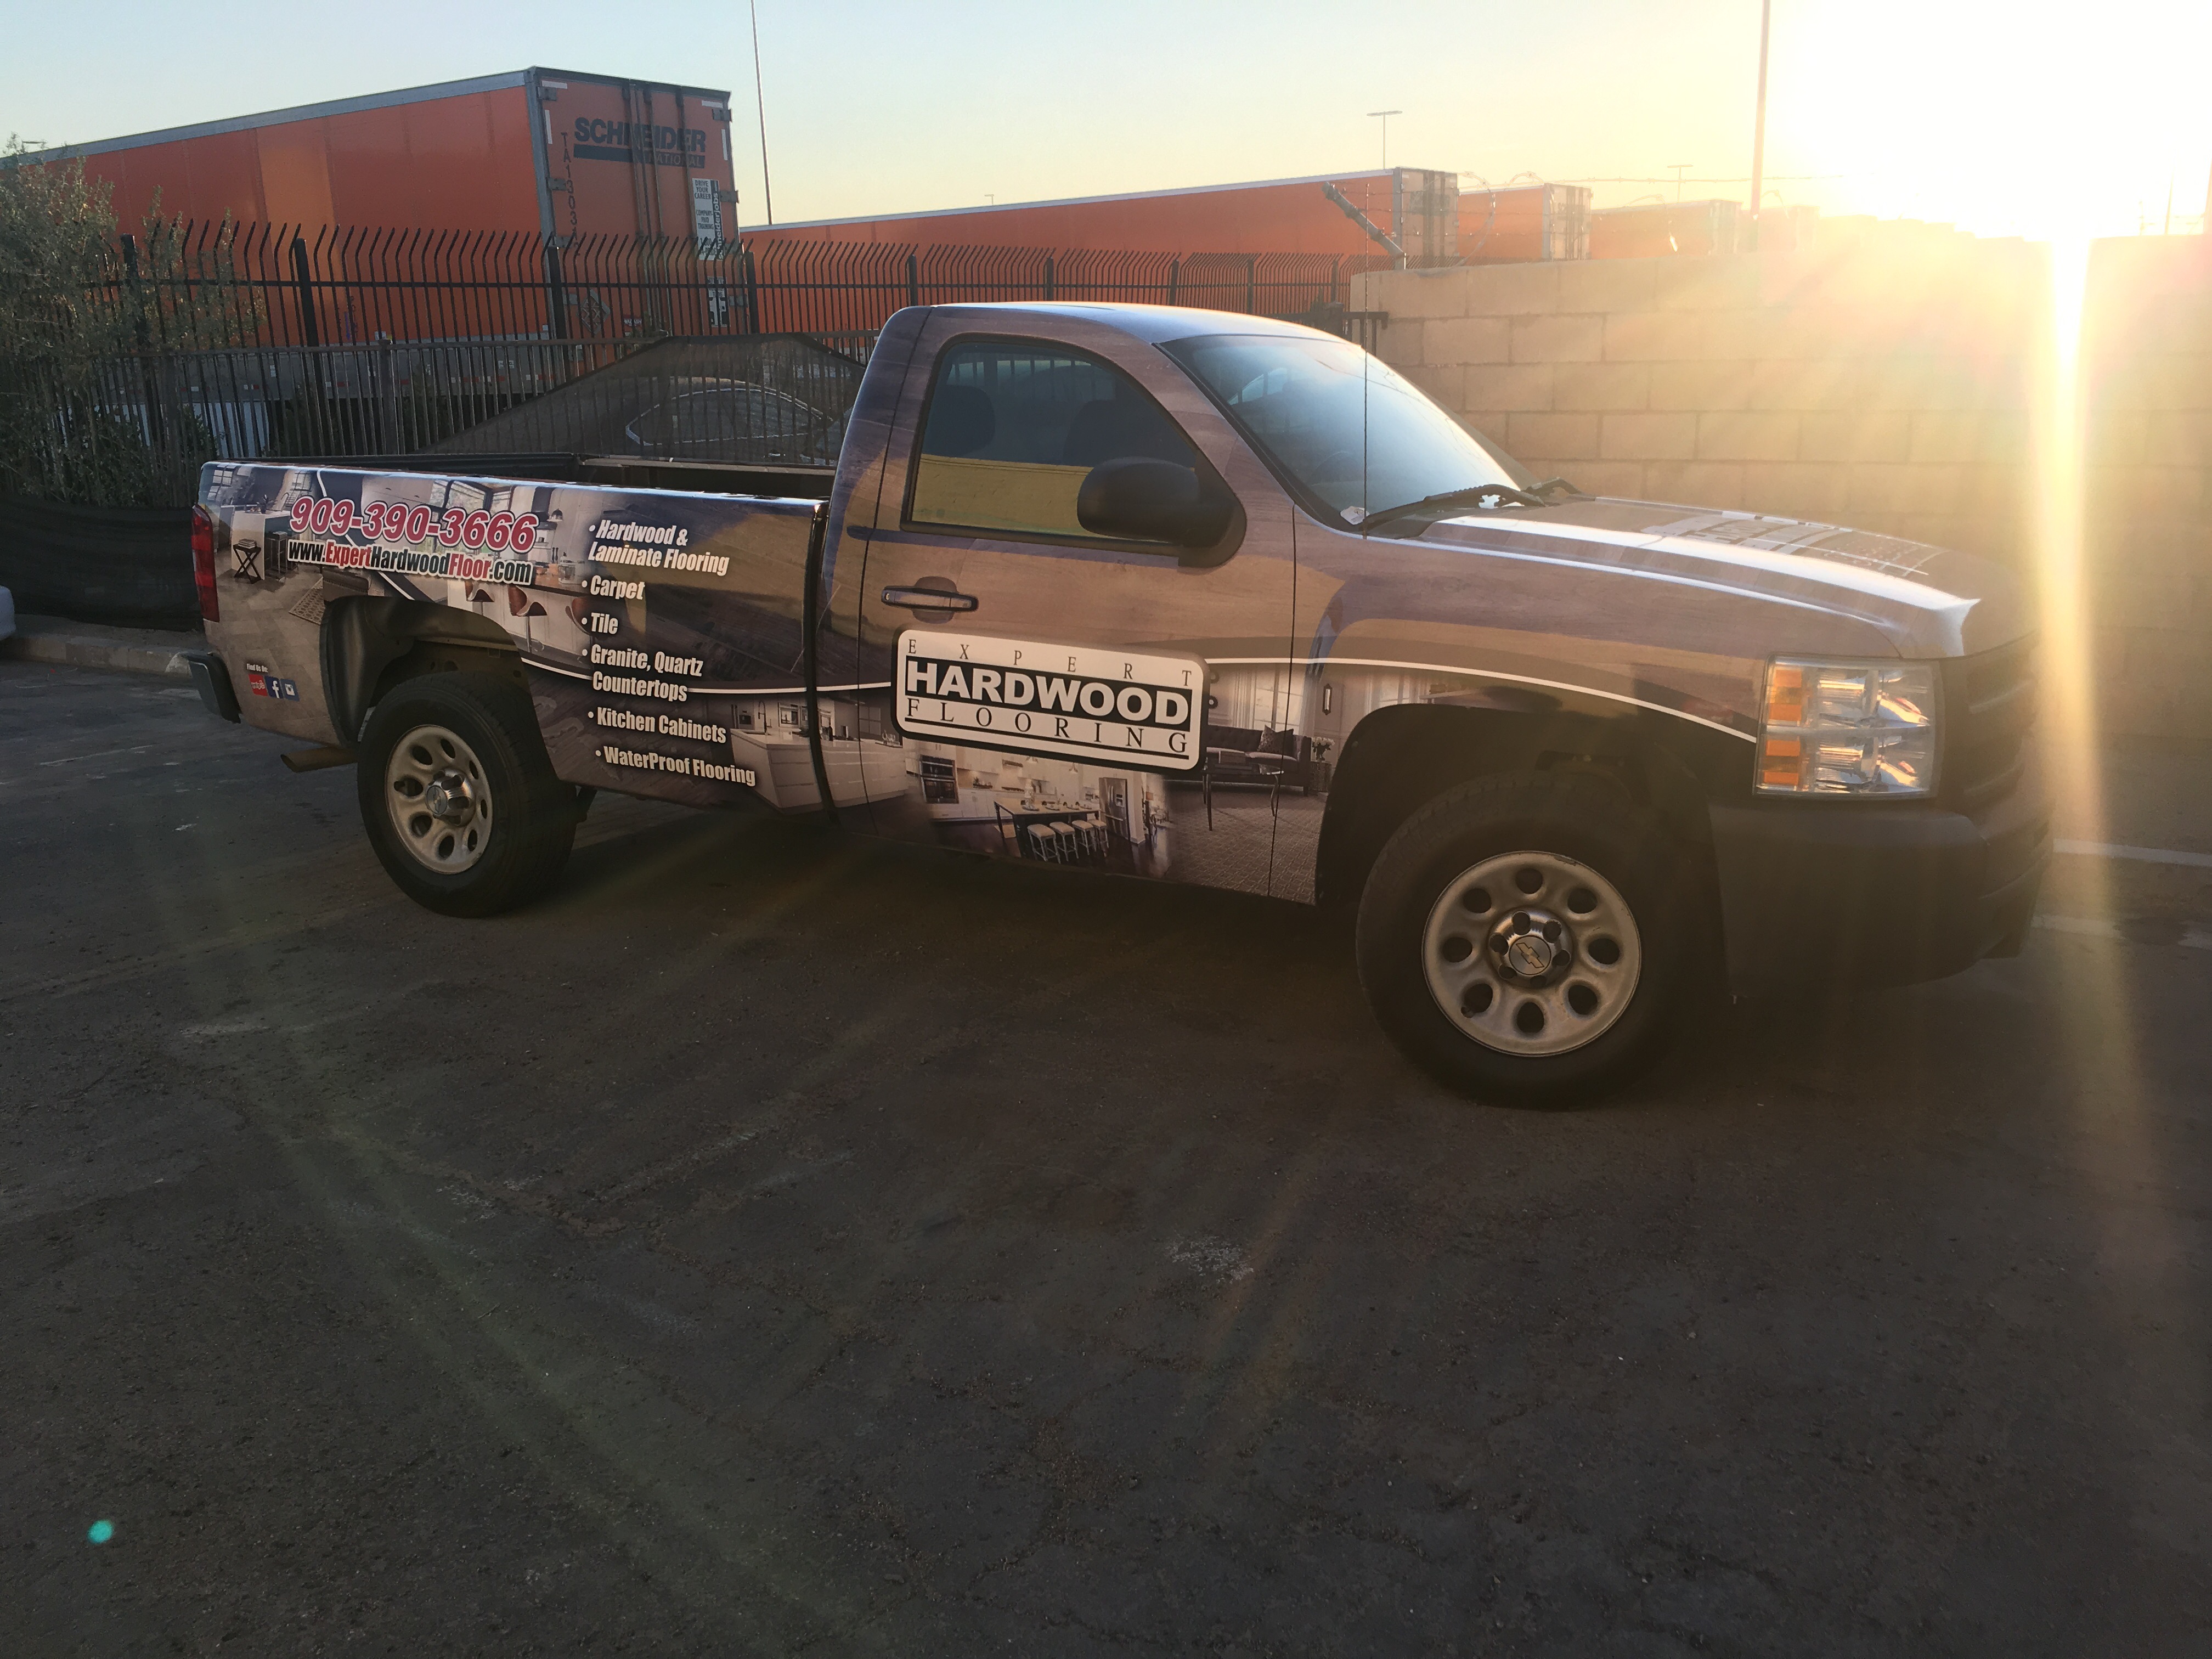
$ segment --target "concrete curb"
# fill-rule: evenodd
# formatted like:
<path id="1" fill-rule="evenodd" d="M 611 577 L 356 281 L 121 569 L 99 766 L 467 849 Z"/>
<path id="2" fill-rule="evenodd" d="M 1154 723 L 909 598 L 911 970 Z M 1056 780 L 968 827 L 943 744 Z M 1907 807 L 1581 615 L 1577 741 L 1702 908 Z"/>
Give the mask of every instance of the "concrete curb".
<path id="1" fill-rule="evenodd" d="M 109 628 L 60 619 L 18 615 L 15 635 L 0 642 L 0 659 L 39 662 L 110 672 L 143 673 L 190 681 L 190 668 L 182 653 L 204 644 L 198 635 L 174 632 Z"/>

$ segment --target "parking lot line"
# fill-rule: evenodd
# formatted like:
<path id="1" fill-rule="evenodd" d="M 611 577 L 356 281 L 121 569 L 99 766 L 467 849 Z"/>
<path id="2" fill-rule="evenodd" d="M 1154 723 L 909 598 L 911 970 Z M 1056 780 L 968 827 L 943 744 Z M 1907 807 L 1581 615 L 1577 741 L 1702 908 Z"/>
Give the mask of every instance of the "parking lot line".
<path id="1" fill-rule="evenodd" d="M 2212 869 L 2212 854 L 2179 850 L 2060 839 L 2054 842 L 2054 849 L 2057 854 L 2124 860 Z"/>
<path id="2" fill-rule="evenodd" d="M 2033 919 L 2033 927 L 2053 932 L 2126 941 L 2129 937 L 2118 923 L 2110 919 L 2039 915 Z M 2212 950 L 2212 929 L 2199 926 L 2186 927 L 2174 943 L 2182 948 Z"/>

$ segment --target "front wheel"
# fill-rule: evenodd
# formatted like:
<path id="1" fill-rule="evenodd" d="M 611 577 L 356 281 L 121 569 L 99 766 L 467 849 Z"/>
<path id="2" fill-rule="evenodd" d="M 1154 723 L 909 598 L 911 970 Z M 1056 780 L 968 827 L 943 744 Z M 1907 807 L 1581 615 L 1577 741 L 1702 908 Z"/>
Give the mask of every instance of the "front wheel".
<path id="1" fill-rule="evenodd" d="M 1691 1004 L 1708 945 L 1705 887 L 1695 863 L 1656 817 L 1604 781 L 1573 773 L 1476 780 L 1448 791 L 1409 817 L 1383 849 L 1361 896 L 1356 941 L 1360 978 L 1379 1023 L 1407 1055 L 1447 1085 L 1480 1099 L 1530 1105 L 1567 1103 L 1624 1084 L 1654 1060 Z"/>
<path id="2" fill-rule="evenodd" d="M 404 681 L 380 702 L 368 720 L 358 758 L 358 789 L 365 828 L 380 860 L 401 890 L 428 908 L 453 916 L 485 916 L 523 904 L 552 886 L 569 851 L 576 820 L 576 791 L 554 775 L 529 698 L 518 687 L 489 674 L 450 672 Z"/>

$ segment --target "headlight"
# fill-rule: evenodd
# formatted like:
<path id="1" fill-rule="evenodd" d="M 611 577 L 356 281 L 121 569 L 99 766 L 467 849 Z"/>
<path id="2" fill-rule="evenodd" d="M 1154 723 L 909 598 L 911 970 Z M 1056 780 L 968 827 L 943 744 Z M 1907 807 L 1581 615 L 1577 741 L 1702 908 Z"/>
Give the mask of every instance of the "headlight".
<path id="1" fill-rule="evenodd" d="M 1759 793 L 1909 797 L 1927 796 L 1936 788 L 1937 767 L 1937 669 L 1934 663 L 1841 663 L 1778 659 L 1768 666 L 1756 786 Z"/>

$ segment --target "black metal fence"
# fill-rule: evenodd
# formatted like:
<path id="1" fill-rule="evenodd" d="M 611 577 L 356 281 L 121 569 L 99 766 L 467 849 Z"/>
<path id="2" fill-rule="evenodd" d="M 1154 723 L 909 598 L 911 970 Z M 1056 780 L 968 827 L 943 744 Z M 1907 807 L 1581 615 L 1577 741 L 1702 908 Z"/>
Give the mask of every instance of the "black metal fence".
<path id="1" fill-rule="evenodd" d="M 758 238 L 730 245 L 648 238 L 178 223 L 151 242 L 120 237 L 104 272 L 81 298 L 88 314 L 132 315 L 145 348 L 162 352 L 243 346 L 332 347 L 435 341 L 532 338 L 574 342 L 761 333 L 871 332 L 902 306 L 993 301 L 1124 301 L 1285 317 L 1346 300 L 1352 276 L 1388 264 L 1383 257 L 892 245 Z"/>
<path id="2" fill-rule="evenodd" d="M 119 237 L 94 283 L 55 301 L 67 325 L 119 345 L 87 369 L 32 389 L 35 454 L 11 466 L 38 493 L 82 500 L 85 477 L 118 476 L 115 453 L 129 449 L 141 500 L 190 501 L 196 467 L 207 458 L 383 455 L 426 449 L 661 341 L 792 335 L 860 362 L 884 319 L 905 305 L 994 301 L 1136 301 L 1319 320 L 1371 346 L 1372 319 L 1345 310 L 1353 276 L 1387 263 L 1379 257 L 905 246 L 757 238 L 729 245 L 654 239 L 178 223 L 147 237 Z"/>

